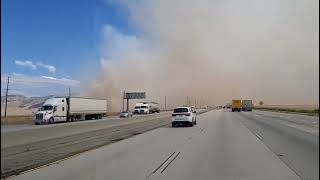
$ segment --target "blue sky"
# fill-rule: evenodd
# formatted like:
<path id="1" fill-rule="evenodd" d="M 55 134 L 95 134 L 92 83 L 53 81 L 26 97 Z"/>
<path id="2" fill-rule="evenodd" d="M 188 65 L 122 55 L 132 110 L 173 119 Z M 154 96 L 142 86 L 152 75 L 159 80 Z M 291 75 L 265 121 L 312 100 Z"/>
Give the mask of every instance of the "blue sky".
<path id="1" fill-rule="evenodd" d="M 25 1 L 19 0 L 1 0 L 1 58 L 2 84 L 1 95 L 4 91 L 3 86 L 5 82 L 4 78 L 9 75 L 12 79 L 11 88 L 13 93 L 28 95 L 45 95 L 59 92 L 63 94 L 67 86 L 73 86 L 74 90 L 78 88 L 80 83 L 79 79 L 83 79 L 83 68 L 89 69 L 90 75 L 85 77 L 89 79 L 94 78 L 99 75 L 101 68 L 99 59 L 101 55 L 102 32 L 104 25 L 108 24 L 125 34 L 130 34 L 135 33 L 134 28 L 128 24 L 126 11 L 119 5 L 106 0 L 29 0 Z M 37 85 L 39 79 L 43 82 L 46 80 L 52 81 L 56 80 L 59 84 L 50 84 L 45 87 L 55 87 L 42 89 Z M 29 86 L 18 84 L 26 79 L 33 81 Z M 67 79 L 69 84 L 59 82 L 66 82 Z"/>

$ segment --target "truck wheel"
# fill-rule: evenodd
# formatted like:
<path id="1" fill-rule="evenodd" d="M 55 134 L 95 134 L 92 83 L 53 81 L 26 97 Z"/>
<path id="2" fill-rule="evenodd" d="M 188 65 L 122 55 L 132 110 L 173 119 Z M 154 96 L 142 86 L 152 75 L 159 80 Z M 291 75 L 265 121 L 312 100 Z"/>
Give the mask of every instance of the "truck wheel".
<path id="1" fill-rule="evenodd" d="M 49 124 L 53 124 L 54 122 L 54 118 L 52 116 L 49 120 Z"/>

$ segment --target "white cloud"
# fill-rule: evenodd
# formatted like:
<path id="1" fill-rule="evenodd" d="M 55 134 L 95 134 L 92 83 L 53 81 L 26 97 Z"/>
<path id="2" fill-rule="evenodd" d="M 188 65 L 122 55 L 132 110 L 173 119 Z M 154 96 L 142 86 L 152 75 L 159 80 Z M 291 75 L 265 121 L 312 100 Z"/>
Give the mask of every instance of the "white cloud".
<path id="1" fill-rule="evenodd" d="M 47 76 L 41 76 L 44 78 L 53 80 L 57 80 L 58 79 L 53 77 Z"/>
<path id="2" fill-rule="evenodd" d="M 52 65 L 44 64 L 41 62 L 37 62 L 37 64 L 33 64 L 33 62 L 31 61 L 27 61 L 29 60 L 24 61 L 16 60 L 15 63 L 17 65 L 28 67 L 33 68 L 31 69 L 36 70 L 37 68 L 37 66 L 44 68 L 46 68 L 50 73 L 54 74 L 56 71 L 56 67 Z"/>
<path id="3" fill-rule="evenodd" d="M 48 79 L 53 81 L 51 82 L 58 83 L 69 84 L 67 85 L 71 84 L 73 86 L 75 86 L 79 84 L 80 83 L 79 81 L 65 78 L 57 78 L 49 76 L 40 76 L 43 78 Z"/>
<path id="4" fill-rule="evenodd" d="M 51 65 L 47 65 L 40 62 L 38 62 L 37 65 L 41 67 L 46 68 L 49 72 L 54 74 L 56 72 L 56 68 L 55 67 Z"/>
<path id="5" fill-rule="evenodd" d="M 32 61 L 27 61 L 29 60 L 24 61 L 16 60 L 15 63 L 17 65 L 28 67 L 32 68 L 34 70 L 37 68 L 35 64 L 34 65 Z"/>

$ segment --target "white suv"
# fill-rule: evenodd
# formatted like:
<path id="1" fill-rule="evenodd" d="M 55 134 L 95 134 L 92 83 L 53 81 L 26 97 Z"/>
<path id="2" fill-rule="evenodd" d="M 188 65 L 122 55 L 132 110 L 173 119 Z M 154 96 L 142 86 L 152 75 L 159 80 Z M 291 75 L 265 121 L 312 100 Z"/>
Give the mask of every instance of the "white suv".
<path id="1" fill-rule="evenodd" d="M 173 112 L 172 117 L 172 127 L 175 127 L 180 125 L 184 125 L 191 126 L 196 125 L 196 111 L 195 111 L 190 107 L 176 107 Z"/>

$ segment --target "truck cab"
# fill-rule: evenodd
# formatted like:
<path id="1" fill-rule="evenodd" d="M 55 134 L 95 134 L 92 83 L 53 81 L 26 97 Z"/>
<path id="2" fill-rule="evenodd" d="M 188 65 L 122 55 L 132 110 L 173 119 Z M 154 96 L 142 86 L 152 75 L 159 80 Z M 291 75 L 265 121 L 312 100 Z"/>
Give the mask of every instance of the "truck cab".
<path id="1" fill-rule="evenodd" d="M 145 103 L 136 103 L 134 110 L 134 114 L 148 114 L 149 112 L 149 104 Z"/>
<path id="2" fill-rule="evenodd" d="M 62 121 L 66 121 L 67 113 L 67 99 L 65 98 L 52 98 L 45 101 L 45 102 L 41 108 L 40 107 L 38 113 L 37 111 L 34 117 L 34 122 L 35 124 L 50 123 L 50 124 L 56 122 Z"/>

